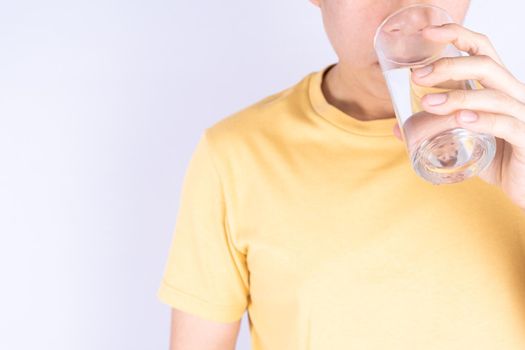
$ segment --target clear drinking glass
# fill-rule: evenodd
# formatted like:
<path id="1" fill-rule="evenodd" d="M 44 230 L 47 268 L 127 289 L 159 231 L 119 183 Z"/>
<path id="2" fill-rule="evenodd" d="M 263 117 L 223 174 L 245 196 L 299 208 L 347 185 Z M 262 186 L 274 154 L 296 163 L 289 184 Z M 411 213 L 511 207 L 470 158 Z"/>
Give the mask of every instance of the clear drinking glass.
<path id="1" fill-rule="evenodd" d="M 452 18 L 444 9 L 428 4 L 414 4 L 402 8 L 388 16 L 377 29 L 374 38 L 374 46 L 390 95 L 411 162 L 413 168 L 420 177 L 434 184 L 442 184 L 459 182 L 477 174 L 488 166 L 494 157 L 496 148 L 495 138 L 491 135 L 473 132 L 459 126 L 453 115 L 442 116 L 429 113 L 421 109 L 421 99 L 426 94 L 447 91 L 454 89 L 478 89 L 483 87 L 475 80 L 449 81 L 430 87 L 425 87 L 415 84 L 410 77 L 412 69 L 425 66 L 442 57 L 451 57 L 464 56 L 465 54 L 450 43 L 437 43 L 424 38 L 421 34 L 423 28 L 453 22 Z"/>

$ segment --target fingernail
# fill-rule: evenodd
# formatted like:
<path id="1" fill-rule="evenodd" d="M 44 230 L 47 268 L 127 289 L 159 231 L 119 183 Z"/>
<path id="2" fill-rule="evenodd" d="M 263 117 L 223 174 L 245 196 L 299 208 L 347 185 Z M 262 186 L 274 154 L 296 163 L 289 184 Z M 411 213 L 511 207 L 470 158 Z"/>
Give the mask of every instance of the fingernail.
<path id="1" fill-rule="evenodd" d="M 433 71 L 433 65 L 427 65 L 427 66 L 413 70 L 417 77 L 423 77 L 429 74 Z"/>
<path id="2" fill-rule="evenodd" d="M 426 94 L 425 100 L 427 104 L 432 106 L 439 105 L 443 103 L 447 100 L 447 94 L 428 94 L 427 96 Z"/>
<path id="3" fill-rule="evenodd" d="M 468 122 L 473 122 L 477 120 L 478 118 L 477 112 L 476 114 L 475 112 L 468 110 L 465 110 L 461 111 L 459 116 L 461 121 Z"/>

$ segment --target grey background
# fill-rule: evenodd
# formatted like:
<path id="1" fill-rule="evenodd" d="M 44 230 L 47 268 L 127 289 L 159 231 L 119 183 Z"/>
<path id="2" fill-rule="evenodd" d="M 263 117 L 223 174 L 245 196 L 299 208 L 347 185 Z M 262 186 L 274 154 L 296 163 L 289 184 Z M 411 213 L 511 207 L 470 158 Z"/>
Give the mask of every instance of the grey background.
<path id="1" fill-rule="evenodd" d="M 65 1 L 5 0 L 0 3 L 0 268 L 1 283 L 0 314 L 0 349 L 26 349 L 168 349 L 169 307 L 156 301 L 156 294 L 175 222 L 183 174 L 202 129 L 257 100 L 288 87 L 310 73 L 336 61 L 324 33 L 318 10 L 306 0 L 233 1 L 91 0 Z M 508 68 L 523 82 L 525 75 L 523 38 L 525 5 L 518 1 L 502 0 L 495 2 L 473 2 L 465 25 L 490 36 Z M 237 349 L 249 349 L 248 323 L 244 317 Z"/>

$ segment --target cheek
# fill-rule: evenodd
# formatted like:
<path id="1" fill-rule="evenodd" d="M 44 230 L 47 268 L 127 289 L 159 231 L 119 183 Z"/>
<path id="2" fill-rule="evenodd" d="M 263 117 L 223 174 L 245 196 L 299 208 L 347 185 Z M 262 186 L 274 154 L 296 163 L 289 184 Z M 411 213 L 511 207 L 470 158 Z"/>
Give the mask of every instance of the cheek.
<path id="1" fill-rule="evenodd" d="M 340 60 L 348 61 L 352 61 L 356 64 L 369 64 L 377 59 L 373 45 L 373 38 L 377 27 L 381 21 L 377 20 L 361 21 L 361 18 L 357 18 L 348 20 L 342 20 L 338 19 L 325 22 L 325 27 L 327 34 L 332 45 Z"/>
<path id="2" fill-rule="evenodd" d="M 378 5 L 371 3 L 366 6 L 356 6 L 356 3 L 351 1 L 325 1 L 326 6 L 323 12 L 323 20 L 325 29 L 328 37 L 336 53 L 341 61 L 350 62 L 354 65 L 367 66 L 371 64 L 377 60 L 373 46 L 373 39 L 376 29 L 391 9 L 383 4 Z"/>

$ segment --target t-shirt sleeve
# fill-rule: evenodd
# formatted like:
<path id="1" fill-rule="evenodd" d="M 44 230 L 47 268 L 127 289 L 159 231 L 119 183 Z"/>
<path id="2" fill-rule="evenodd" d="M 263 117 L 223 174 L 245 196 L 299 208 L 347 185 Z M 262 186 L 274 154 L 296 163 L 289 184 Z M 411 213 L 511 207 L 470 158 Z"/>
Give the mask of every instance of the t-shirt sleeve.
<path id="1" fill-rule="evenodd" d="M 245 255 L 235 247 L 230 233 L 223 189 L 208 137 L 207 128 L 202 135 L 192 155 L 184 177 L 175 226 L 162 279 L 156 295 L 160 301 L 173 307 L 209 320 L 220 322 L 232 322 L 241 318 L 247 306 L 248 294 L 248 274 Z"/>

